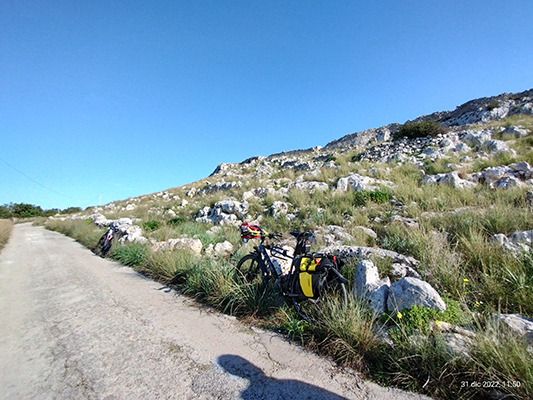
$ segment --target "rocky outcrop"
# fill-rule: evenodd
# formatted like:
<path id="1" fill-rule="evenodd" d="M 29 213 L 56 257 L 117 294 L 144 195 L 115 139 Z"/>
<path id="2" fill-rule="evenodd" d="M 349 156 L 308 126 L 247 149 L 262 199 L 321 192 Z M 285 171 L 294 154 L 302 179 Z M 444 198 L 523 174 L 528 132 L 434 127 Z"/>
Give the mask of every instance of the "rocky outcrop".
<path id="1" fill-rule="evenodd" d="M 351 260 L 356 260 L 360 261 L 369 259 L 373 257 L 376 257 L 384 259 L 388 259 L 392 262 L 402 264 L 414 268 L 418 265 L 418 261 L 415 258 L 397 253 L 393 251 L 370 247 L 356 246 L 328 246 L 320 251 L 324 253 L 330 253 Z"/>
<path id="2" fill-rule="evenodd" d="M 212 194 L 217 192 L 230 191 L 228 190 L 239 188 L 243 186 L 243 183 L 239 181 L 227 182 L 221 181 L 223 182 L 217 182 L 214 184 L 207 183 L 205 188 L 199 190 L 198 189 L 196 193 L 200 195 L 207 195 Z"/>
<path id="3" fill-rule="evenodd" d="M 400 124 L 394 123 L 379 128 L 375 128 L 350 134 L 328 143 L 324 148 L 325 151 L 329 151 L 341 148 L 363 148 L 375 141 L 389 140 L 394 133 L 400 128 Z"/>
<path id="4" fill-rule="evenodd" d="M 196 222 L 209 223 L 217 225 L 230 225 L 239 226 L 241 222 L 245 217 L 247 215 L 249 206 L 247 202 L 240 202 L 233 200 L 224 200 L 216 203 L 213 208 L 207 207 L 202 208 L 198 213 L 195 219 Z"/>
<path id="5" fill-rule="evenodd" d="M 520 163 L 511 164 L 507 166 L 489 167 L 481 172 L 473 174 L 467 179 L 460 178 L 459 172 L 455 171 L 447 173 L 424 176 L 421 181 L 422 184 L 446 184 L 458 189 L 469 189 L 475 187 L 479 183 L 483 183 L 494 189 L 506 189 L 523 186 L 525 184 L 532 185 L 533 170 L 527 162 L 518 162 Z"/>

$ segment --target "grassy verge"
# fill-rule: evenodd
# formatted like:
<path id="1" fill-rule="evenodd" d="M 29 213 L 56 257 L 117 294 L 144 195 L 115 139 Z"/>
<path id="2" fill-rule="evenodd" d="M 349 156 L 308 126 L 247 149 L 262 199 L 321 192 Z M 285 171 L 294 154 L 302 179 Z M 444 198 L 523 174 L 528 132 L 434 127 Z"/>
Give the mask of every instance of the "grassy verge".
<path id="1" fill-rule="evenodd" d="M 10 220 L 3 219 L 1 220 L 0 221 L 0 250 L 3 248 L 9 239 L 11 234 L 14 223 Z"/>

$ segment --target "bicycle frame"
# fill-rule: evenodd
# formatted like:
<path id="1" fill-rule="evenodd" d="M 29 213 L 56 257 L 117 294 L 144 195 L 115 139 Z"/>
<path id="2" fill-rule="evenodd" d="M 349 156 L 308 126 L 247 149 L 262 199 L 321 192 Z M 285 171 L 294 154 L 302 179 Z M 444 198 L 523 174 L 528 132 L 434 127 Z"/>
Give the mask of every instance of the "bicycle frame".
<path id="1" fill-rule="evenodd" d="M 114 229 L 110 227 L 106 235 L 106 239 L 104 243 L 104 245 L 110 244 L 108 243 L 111 242 L 115 235 Z"/>
<path id="2" fill-rule="evenodd" d="M 264 244 L 264 237 L 262 237 L 259 246 L 254 246 L 256 253 L 261 257 L 259 257 L 261 261 L 259 266 L 260 266 L 263 278 L 266 279 L 270 273 L 274 278 L 282 295 L 287 296 L 289 295 L 283 286 L 281 276 L 274 265 L 270 255 L 269 255 L 267 250 L 270 250 L 271 254 L 276 254 L 293 260 L 295 258 L 287 254 L 286 250 L 280 251 L 280 248 L 275 246 L 276 245 L 270 246 Z M 293 267 L 291 263 L 291 273 Z"/>

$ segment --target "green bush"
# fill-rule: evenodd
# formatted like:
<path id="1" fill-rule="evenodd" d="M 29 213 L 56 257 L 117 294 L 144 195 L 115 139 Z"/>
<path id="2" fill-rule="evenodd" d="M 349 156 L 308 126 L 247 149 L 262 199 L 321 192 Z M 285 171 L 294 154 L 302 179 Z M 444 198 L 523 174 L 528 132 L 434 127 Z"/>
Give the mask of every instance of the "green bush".
<path id="1" fill-rule="evenodd" d="M 356 191 L 353 195 L 353 199 L 354 205 L 359 206 L 364 206 L 368 204 L 368 202 L 373 202 L 379 204 L 387 203 L 390 199 L 390 195 L 387 193 L 379 190 L 373 191 L 364 190 L 362 191 Z"/>
<path id="2" fill-rule="evenodd" d="M 447 133 L 448 129 L 440 124 L 436 121 L 420 121 L 416 122 L 408 122 L 401 126 L 395 136 L 396 140 L 402 137 L 406 137 L 411 139 L 429 136 L 434 137 L 440 134 Z"/>
<path id="3" fill-rule="evenodd" d="M 168 221 L 167 220 L 167 225 L 174 227 L 175 227 L 184 223 L 187 222 L 187 219 L 182 217 L 176 217 L 174 218 L 173 218 Z"/>
<path id="4" fill-rule="evenodd" d="M 147 221 L 143 223 L 143 229 L 146 231 L 151 232 L 156 230 L 160 228 L 161 224 L 160 222 L 151 220 L 153 221 Z"/>

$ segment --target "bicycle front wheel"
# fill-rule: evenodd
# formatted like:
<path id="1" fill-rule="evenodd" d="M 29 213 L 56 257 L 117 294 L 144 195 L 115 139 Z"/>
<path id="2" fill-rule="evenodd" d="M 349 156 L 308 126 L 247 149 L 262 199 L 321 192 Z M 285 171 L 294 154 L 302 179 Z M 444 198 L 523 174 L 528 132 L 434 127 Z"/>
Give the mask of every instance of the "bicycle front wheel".
<path id="1" fill-rule="evenodd" d="M 259 257 L 255 254 L 248 254 L 241 259 L 238 263 L 236 267 L 236 279 L 239 283 L 246 284 L 256 284 L 261 283 L 264 290 L 266 283 L 266 278 L 262 277 L 261 265 L 261 261 Z"/>

